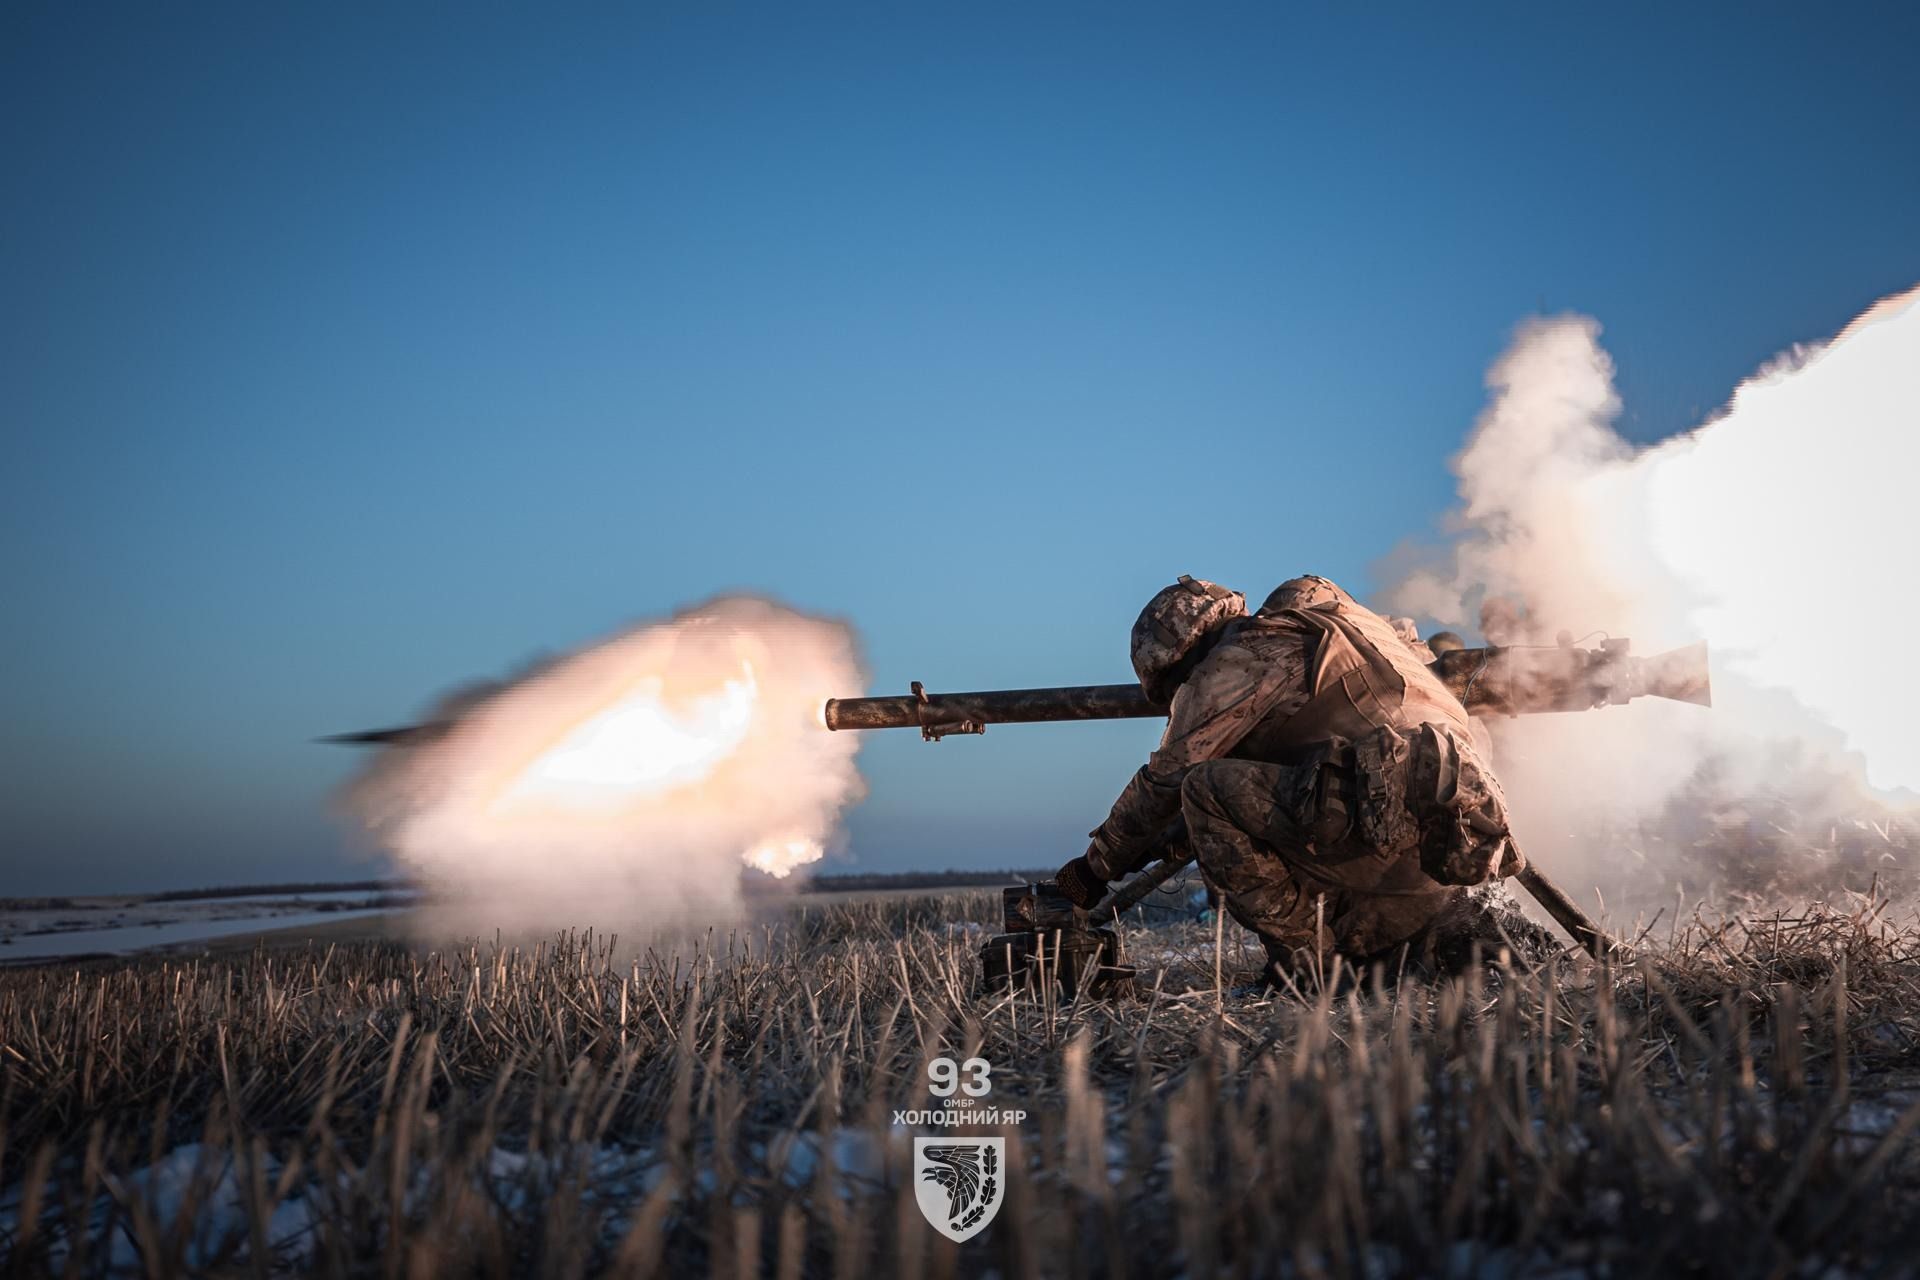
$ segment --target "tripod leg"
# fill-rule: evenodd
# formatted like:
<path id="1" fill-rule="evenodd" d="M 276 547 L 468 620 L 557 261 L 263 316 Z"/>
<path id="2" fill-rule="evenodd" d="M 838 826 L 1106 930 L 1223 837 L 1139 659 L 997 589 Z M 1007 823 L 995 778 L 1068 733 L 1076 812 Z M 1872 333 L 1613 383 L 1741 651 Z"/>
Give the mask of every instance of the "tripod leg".
<path id="1" fill-rule="evenodd" d="M 1543 909 L 1581 946 L 1597 959 L 1622 959 L 1625 953 L 1564 892 L 1530 862 L 1514 876 Z"/>

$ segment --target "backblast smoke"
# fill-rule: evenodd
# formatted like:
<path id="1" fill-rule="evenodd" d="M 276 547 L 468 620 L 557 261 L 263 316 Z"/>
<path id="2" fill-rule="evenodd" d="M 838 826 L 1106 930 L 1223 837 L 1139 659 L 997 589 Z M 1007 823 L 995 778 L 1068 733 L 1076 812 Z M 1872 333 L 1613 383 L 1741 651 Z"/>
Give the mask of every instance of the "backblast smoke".
<path id="1" fill-rule="evenodd" d="M 1640 653 L 1703 638 L 1712 644 L 1713 711 L 1647 700 L 1600 715 L 1535 717 L 1496 724 L 1497 754 L 1525 844 L 1585 884 L 1699 878 L 1699 863 L 1670 855 L 1678 847 L 1716 850 L 1716 878 L 1769 880 L 1782 860 L 1811 864 L 1850 848 L 1854 874 L 1899 870 L 1901 814 L 1920 790 L 1920 733 L 1915 733 L 1908 649 L 1920 623 L 1920 600 L 1910 586 L 1916 552 L 1915 479 L 1920 473 L 1920 289 L 1878 303 L 1828 343 L 1788 351 L 1741 384 L 1721 414 L 1690 433 L 1647 449 L 1633 448 L 1613 428 L 1621 406 L 1597 322 L 1573 315 L 1528 322 L 1489 374 L 1490 402 L 1456 463 L 1461 501 L 1453 543 L 1435 563 L 1405 575 L 1388 596 L 1393 607 L 1455 625 L 1478 623 L 1493 643 L 1554 643 L 1558 633 L 1630 635 Z"/>
<path id="2" fill-rule="evenodd" d="M 344 792 L 345 809 L 438 899 L 464 905 L 460 919 L 490 927 L 631 926 L 723 914 L 738 905 L 743 866 L 781 878 L 824 855 L 843 810 L 862 794 L 853 736 L 828 733 L 820 719 L 824 698 L 860 693 L 862 677 L 849 628 L 758 599 L 731 596 L 614 636 L 503 683 L 450 696 L 435 715 L 446 731 L 384 750 Z"/>

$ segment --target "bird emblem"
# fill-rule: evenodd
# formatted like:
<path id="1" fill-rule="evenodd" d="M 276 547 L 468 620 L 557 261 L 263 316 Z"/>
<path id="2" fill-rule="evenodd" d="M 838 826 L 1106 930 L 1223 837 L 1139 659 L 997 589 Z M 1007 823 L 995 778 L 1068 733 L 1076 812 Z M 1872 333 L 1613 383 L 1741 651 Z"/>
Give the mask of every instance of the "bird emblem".
<path id="1" fill-rule="evenodd" d="M 946 1190 L 949 1200 L 949 1218 L 958 1218 L 973 1204 L 979 1193 L 982 1176 L 980 1161 L 981 1145 L 928 1145 L 922 1155 L 933 1164 L 924 1170 L 923 1177 Z"/>

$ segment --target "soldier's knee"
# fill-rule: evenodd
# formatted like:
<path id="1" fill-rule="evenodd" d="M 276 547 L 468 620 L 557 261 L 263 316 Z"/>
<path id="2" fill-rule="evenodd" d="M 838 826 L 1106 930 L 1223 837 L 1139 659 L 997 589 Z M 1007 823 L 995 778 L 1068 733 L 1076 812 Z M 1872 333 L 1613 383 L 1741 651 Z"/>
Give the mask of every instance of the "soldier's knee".
<path id="1" fill-rule="evenodd" d="M 1181 785 L 1181 807 L 1190 829 L 1227 820 L 1229 815 L 1228 782 L 1236 761 L 1208 761 L 1195 766 L 1188 771 Z"/>

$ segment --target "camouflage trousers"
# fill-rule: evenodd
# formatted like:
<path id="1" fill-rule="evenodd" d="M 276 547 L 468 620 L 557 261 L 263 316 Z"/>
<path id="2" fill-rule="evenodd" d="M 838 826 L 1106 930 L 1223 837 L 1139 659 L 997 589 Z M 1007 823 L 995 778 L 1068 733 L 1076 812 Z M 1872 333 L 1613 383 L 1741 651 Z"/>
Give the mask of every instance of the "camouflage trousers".
<path id="1" fill-rule="evenodd" d="M 1347 806 L 1327 799 L 1328 784 L 1321 765 L 1282 765 L 1240 760 L 1220 760 L 1200 764 L 1188 772 L 1182 787 L 1182 812 L 1195 858 L 1235 919 L 1259 936 L 1276 968 L 1293 973 L 1338 955 L 1355 964 L 1390 958 L 1404 942 L 1418 944 L 1430 925 L 1457 906 L 1466 890 L 1439 884 L 1422 871 L 1415 841 L 1403 849 L 1383 850 L 1368 844 L 1356 831 Z"/>

